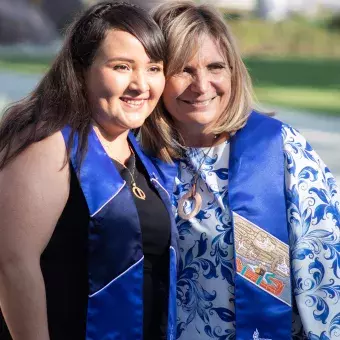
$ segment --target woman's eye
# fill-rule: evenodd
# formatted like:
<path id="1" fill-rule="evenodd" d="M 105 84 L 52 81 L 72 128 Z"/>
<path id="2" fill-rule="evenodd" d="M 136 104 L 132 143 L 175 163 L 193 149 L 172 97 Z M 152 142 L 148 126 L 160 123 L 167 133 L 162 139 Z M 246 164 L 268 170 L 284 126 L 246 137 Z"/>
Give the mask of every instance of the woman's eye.
<path id="1" fill-rule="evenodd" d="M 162 68 L 158 66 L 153 66 L 149 68 L 149 71 L 153 73 L 157 73 L 162 71 Z"/>
<path id="2" fill-rule="evenodd" d="M 129 70 L 129 67 L 126 65 L 116 65 L 112 68 L 115 70 L 125 71 Z"/>
<path id="3" fill-rule="evenodd" d="M 209 64 L 208 69 L 212 71 L 217 71 L 225 69 L 225 66 L 221 64 L 212 64 L 214 65 L 210 65 Z"/>
<path id="4" fill-rule="evenodd" d="M 188 67 L 184 67 L 182 72 L 184 73 L 188 73 L 191 74 L 192 73 L 192 69 Z"/>

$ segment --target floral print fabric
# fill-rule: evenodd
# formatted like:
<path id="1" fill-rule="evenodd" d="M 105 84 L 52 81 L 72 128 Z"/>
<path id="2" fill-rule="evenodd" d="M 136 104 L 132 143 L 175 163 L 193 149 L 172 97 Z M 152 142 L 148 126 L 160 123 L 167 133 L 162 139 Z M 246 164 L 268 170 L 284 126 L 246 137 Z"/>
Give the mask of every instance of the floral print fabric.
<path id="1" fill-rule="evenodd" d="M 230 210 L 227 203 L 228 193 L 228 169 L 230 145 L 228 141 L 212 148 L 206 158 L 209 148 L 188 148 L 187 157 L 180 162 L 180 169 L 174 185 L 173 205 L 176 210 L 179 199 L 190 190 L 194 177 L 203 160 L 197 185 L 197 189 L 202 197 L 202 207 L 197 216 L 187 221 L 176 216 L 179 233 L 180 260 L 177 287 L 177 338 L 182 340 L 211 339 L 227 340 L 235 339 L 234 288 L 234 277 L 235 273 L 233 236 Z M 339 188 L 329 170 L 304 138 L 295 129 L 283 124 L 282 132 L 285 161 L 285 180 L 286 186 L 287 220 L 290 236 L 294 305 L 292 327 L 292 339 L 302 339 L 323 340 L 340 338 L 340 201 Z"/>

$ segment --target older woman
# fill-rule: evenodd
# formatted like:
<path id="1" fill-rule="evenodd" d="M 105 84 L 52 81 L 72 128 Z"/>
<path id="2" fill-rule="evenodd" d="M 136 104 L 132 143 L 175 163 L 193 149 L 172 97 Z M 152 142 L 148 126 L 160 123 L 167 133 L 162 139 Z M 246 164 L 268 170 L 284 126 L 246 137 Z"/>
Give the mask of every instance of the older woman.
<path id="1" fill-rule="evenodd" d="M 303 137 L 294 129 L 274 119 L 252 111 L 252 89 L 248 74 L 234 43 L 232 35 L 220 16 L 213 8 L 186 1 L 168 2 L 158 8 L 154 15 L 166 38 L 168 47 L 167 81 L 163 95 L 164 106 L 148 119 L 142 130 L 142 142 L 150 152 L 167 161 L 174 159 L 178 167 L 177 177 L 173 178 L 174 169 L 168 165 L 167 183 L 168 189 L 174 184 L 173 204 L 177 210 L 176 219 L 179 232 L 180 261 L 177 291 L 177 310 L 178 316 L 177 337 L 184 340 L 209 339 L 271 339 L 275 340 L 300 339 L 332 339 L 339 334 L 340 254 L 340 206 L 339 189 L 330 171 Z M 156 130 L 157 134 L 150 136 L 151 130 Z"/>
<path id="2" fill-rule="evenodd" d="M 135 6 L 124 3 L 103 2 L 90 8 L 72 24 L 62 48 L 51 68 L 30 96 L 9 108 L 0 126 L 0 307 L 9 332 L 0 317 L 0 339 L 27 340 L 66 340 L 97 339 L 152 340 L 173 339 L 175 330 L 175 313 L 176 269 L 175 258 L 176 226 L 171 213 L 171 204 L 159 174 L 152 162 L 142 153 L 130 129 L 138 128 L 153 110 L 164 88 L 165 41 L 159 28 L 147 13 Z"/>

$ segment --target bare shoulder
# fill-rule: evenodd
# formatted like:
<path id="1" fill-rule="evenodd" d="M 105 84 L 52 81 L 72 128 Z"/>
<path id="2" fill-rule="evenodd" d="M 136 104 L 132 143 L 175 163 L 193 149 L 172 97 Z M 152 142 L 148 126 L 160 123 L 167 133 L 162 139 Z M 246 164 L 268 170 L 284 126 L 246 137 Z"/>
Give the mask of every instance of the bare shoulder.
<path id="1" fill-rule="evenodd" d="M 10 183 L 11 187 L 11 190 L 15 190 L 19 187 L 24 188 L 27 186 L 35 186 L 49 184 L 48 187 L 53 187 L 53 183 L 56 183 L 60 180 L 67 179 L 69 168 L 65 166 L 66 148 L 61 132 L 58 132 L 41 141 L 35 143 L 30 146 L 10 162 L 5 167 L 0 173 L 0 187 L 4 190 Z"/>
<path id="2" fill-rule="evenodd" d="M 0 214 L 1 218 L 0 229 L 4 238 L 18 246 L 18 241 L 23 250 L 28 242 L 35 244 L 35 249 L 40 251 L 44 248 L 52 234 L 56 224 L 64 208 L 68 198 L 69 192 L 69 166 L 65 165 L 66 149 L 62 134 L 58 132 L 53 135 L 39 142 L 33 144 L 25 150 L 9 163 L 0 172 Z M 35 236 L 30 241 L 30 237 L 23 237 L 23 235 L 31 235 Z"/>
<path id="3" fill-rule="evenodd" d="M 48 165 L 57 164 L 58 163 L 63 164 L 64 160 L 66 147 L 61 132 L 57 132 L 53 134 L 53 135 L 31 145 L 12 161 L 6 166 L 4 170 L 7 168 L 13 170 L 22 168 L 22 166 L 29 166 L 29 168 L 34 167 L 34 166 L 38 167 L 46 161 Z M 0 154 L 0 158 L 3 156 Z"/>
<path id="4" fill-rule="evenodd" d="M 59 195 L 68 187 L 69 167 L 65 166 L 66 148 L 64 140 L 60 131 L 43 140 L 35 143 L 34 143 L 6 165 L 4 169 L 0 171 L 0 182 L 1 194 L 5 194 L 8 188 L 13 194 L 26 190 L 32 193 L 34 190 L 43 191 L 47 189 L 56 191 Z"/>

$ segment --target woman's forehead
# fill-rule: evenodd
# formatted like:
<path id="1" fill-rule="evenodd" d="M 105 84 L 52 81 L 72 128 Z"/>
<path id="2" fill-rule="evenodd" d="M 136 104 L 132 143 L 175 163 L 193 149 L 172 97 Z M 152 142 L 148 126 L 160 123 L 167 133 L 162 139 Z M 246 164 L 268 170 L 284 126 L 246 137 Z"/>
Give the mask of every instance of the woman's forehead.
<path id="1" fill-rule="evenodd" d="M 219 61 L 221 62 L 226 61 L 226 55 L 223 50 L 220 42 L 215 38 L 206 34 L 204 34 L 198 37 L 195 44 L 190 44 L 191 53 L 186 55 L 190 56 L 185 59 L 185 64 L 200 63 L 210 63 L 215 61 Z"/>

